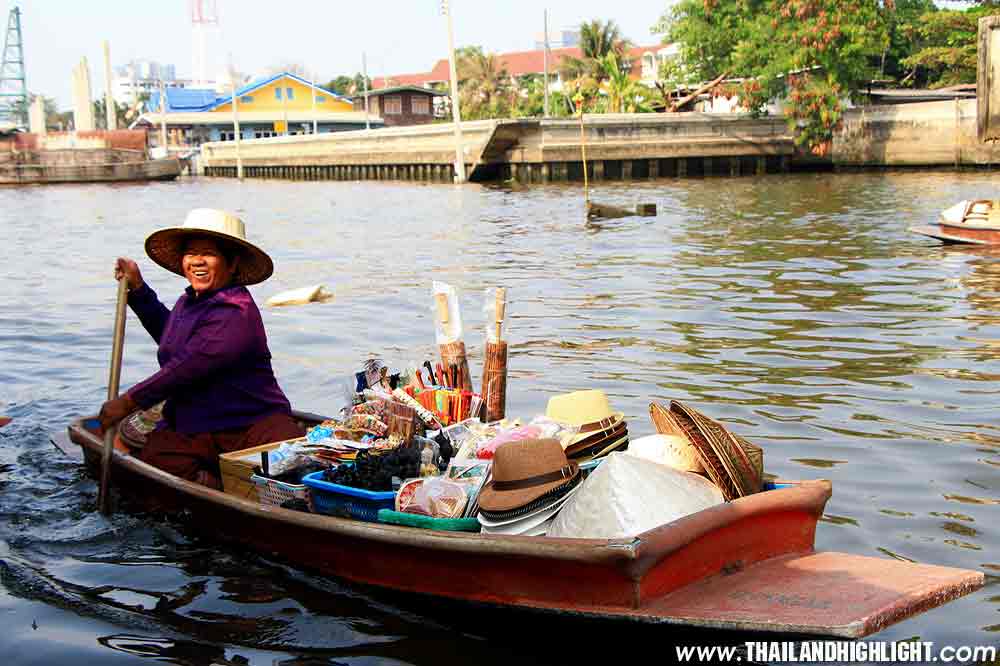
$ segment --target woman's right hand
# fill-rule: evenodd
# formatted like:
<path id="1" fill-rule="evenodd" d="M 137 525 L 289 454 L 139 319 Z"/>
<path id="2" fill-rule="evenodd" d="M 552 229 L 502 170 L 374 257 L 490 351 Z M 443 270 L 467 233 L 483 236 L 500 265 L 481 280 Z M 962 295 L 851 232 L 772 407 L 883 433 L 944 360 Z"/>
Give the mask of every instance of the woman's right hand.
<path id="1" fill-rule="evenodd" d="M 130 258 L 120 257 L 116 260 L 115 271 L 115 277 L 119 280 L 123 278 L 127 280 L 128 289 L 131 291 L 138 289 L 144 285 L 140 270 L 136 262 Z"/>

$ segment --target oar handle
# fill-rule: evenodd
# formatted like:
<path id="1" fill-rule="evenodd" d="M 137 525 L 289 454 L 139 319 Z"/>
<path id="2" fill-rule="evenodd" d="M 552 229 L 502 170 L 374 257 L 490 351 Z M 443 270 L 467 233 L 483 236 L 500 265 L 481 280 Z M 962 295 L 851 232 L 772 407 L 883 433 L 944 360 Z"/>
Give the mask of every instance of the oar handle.
<path id="1" fill-rule="evenodd" d="M 117 298 L 108 390 L 108 400 L 112 400 L 118 397 L 123 350 L 127 297 L 127 280 L 124 276 L 118 280 L 117 293 Z M 114 446 L 114 441 L 117 428 L 113 426 L 104 434 L 104 447 L 102 451 L 100 482 L 98 500 L 99 509 L 102 514 L 109 515 L 110 511 L 109 490 L 110 463 Z"/>

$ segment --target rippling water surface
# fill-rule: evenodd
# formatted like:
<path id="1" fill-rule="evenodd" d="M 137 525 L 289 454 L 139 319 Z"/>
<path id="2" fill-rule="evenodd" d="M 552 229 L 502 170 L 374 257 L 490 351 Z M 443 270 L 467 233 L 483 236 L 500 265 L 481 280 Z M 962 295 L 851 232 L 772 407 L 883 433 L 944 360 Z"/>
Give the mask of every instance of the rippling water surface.
<path id="1" fill-rule="evenodd" d="M 0 190 L 0 411 L 15 419 L 0 432 L 0 641 L 7 663 L 282 663 L 557 663 L 594 640 L 568 630 L 549 636 L 556 652 L 523 637 L 524 625 L 495 636 L 492 616 L 440 611 L 297 571 L 190 533 L 183 525 L 122 512 L 107 520 L 95 512 L 96 484 L 51 445 L 49 436 L 79 414 L 96 412 L 106 390 L 115 289 L 111 274 L 115 256 L 133 255 L 163 299 L 171 303 L 184 284 L 143 257 L 142 241 L 152 229 L 179 223 L 189 208 L 207 206 L 235 209 L 276 262 L 275 276 L 253 290 L 259 303 L 276 292 L 322 281 L 337 296 L 331 303 L 263 311 L 279 381 L 297 408 L 328 413 L 341 404 L 342 378 L 372 354 L 398 366 L 435 356 L 429 281 L 442 279 L 460 287 L 474 376 L 481 366 L 482 289 L 499 283 L 511 288 L 511 371 L 508 414 L 532 417 L 555 391 L 604 388 L 637 435 L 653 432 L 646 413 L 650 399 L 684 398 L 765 448 L 766 471 L 785 478 L 832 478 L 834 493 L 817 532 L 817 548 L 975 569 L 988 576 L 984 590 L 883 631 L 877 639 L 919 638 L 943 644 L 997 645 L 1000 628 L 1000 252 L 949 248 L 907 232 L 961 198 L 997 196 L 994 173 L 908 172 L 695 179 L 597 187 L 594 199 L 615 205 L 656 202 L 660 215 L 583 225 L 580 188 L 556 186 L 519 190 L 394 183 L 296 183 L 202 179 L 144 186 L 73 186 Z M 130 386 L 155 370 L 155 347 L 133 318 L 127 331 L 122 386 Z M 668 662 L 667 647 L 684 636 L 662 627 L 629 640 L 647 641 Z"/>

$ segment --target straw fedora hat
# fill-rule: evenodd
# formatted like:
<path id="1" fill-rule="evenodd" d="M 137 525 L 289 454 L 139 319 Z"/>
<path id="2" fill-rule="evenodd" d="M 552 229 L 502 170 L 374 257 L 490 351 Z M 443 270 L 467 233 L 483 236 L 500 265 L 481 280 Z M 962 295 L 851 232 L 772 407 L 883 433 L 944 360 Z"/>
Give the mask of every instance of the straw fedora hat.
<path id="1" fill-rule="evenodd" d="M 624 419 L 624 412 L 614 412 L 605 393 L 600 390 L 593 389 L 572 392 L 551 397 L 547 403 L 546 417 L 555 421 L 579 427 L 579 433 L 572 438 L 567 446 L 571 446 L 600 432 L 610 433 L 620 426 Z"/>
<path id="2" fill-rule="evenodd" d="M 574 482 L 580 473 L 578 463 L 568 461 L 559 441 L 555 439 L 527 439 L 502 444 L 496 449 L 492 471 L 492 480 L 488 482 L 479 495 L 479 506 L 482 511 L 495 514 L 504 513 L 530 505 Z"/>
<path id="3" fill-rule="evenodd" d="M 215 209 L 200 208 L 190 211 L 182 226 L 159 229 L 148 236 L 145 242 L 145 249 L 149 257 L 162 267 L 183 277 L 182 258 L 185 241 L 193 237 L 205 237 L 217 239 L 228 244 L 239 252 L 240 259 L 233 277 L 233 285 L 251 285 L 266 281 L 273 272 L 273 263 L 268 254 L 246 239 L 245 225 L 241 219 L 229 212 Z"/>
<path id="4" fill-rule="evenodd" d="M 720 423 L 708 417 L 689 406 L 677 401 L 670 401 L 670 412 L 696 450 L 709 477 L 720 487 L 727 501 L 755 493 L 760 491 L 763 483 L 763 452 L 761 448 L 732 433 Z"/>

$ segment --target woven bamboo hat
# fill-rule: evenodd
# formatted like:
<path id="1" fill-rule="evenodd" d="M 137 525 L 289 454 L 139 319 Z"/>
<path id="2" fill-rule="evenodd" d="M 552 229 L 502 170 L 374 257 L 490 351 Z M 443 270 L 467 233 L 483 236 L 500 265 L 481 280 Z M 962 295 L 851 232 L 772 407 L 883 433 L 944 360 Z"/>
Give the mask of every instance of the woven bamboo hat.
<path id="1" fill-rule="evenodd" d="M 493 478 L 481 491 L 479 497 L 479 508 L 488 512 L 505 512 L 528 505 L 572 482 L 576 479 L 580 471 L 577 463 L 568 461 L 559 441 L 555 439 L 525 439 L 502 444 L 496 449 L 492 470 Z"/>
<path id="2" fill-rule="evenodd" d="M 239 252 L 240 259 L 233 277 L 233 285 L 251 285 L 261 283 L 270 277 L 273 272 L 273 263 L 268 254 L 246 239 L 245 225 L 241 219 L 231 213 L 221 210 L 201 208 L 190 211 L 182 226 L 159 229 L 148 236 L 145 242 L 146 254 L 160 266 L 183 277 L 182 260 L 185 242 L 193 237 L 205 237 L 220 240 Z"/>
<path id="3" fill-rule="evenodd" d="M 708 417 L 689 406 L 677 401 L 670 401 L 670 414 L 681 427 L 696 450 L 709 478 L 719 486 L 728 501 L 761 491 L 763 477 L 763 452 L 761 448 L 732 433 L 720 423 Z"/>
<path id="4" fill-rule="evenodd" d="M 582 390 L 554 396 L 548 402 L 545 416 L 555 421 L 579 427 L 579 432 L 570 442 L 568 447 L 601 432 L 611 433 L 622 424 L 624 417 L 623 412 L 614 412 L 605 393 L 600 390 Z"/>

